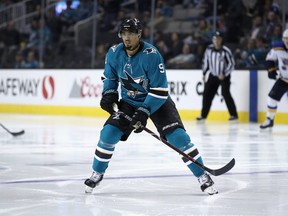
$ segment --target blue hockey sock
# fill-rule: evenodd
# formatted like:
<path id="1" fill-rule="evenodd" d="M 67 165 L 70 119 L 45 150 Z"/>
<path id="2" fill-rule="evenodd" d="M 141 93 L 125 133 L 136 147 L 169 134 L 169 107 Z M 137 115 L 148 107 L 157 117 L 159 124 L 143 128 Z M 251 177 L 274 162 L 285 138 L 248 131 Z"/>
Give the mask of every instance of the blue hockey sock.
<path id="1" fill-rule="evenodd" d="M 115 148 L 115 144 L 117 144 L 123 134 L 123 132 L 119 129 L 116 127 L 108 124 L 104 126 L 100 133 L 100 138 L 98 144 L 96 148 L 93 163 L 93 167 L 92 165 L 93 170 L 99 173 L 100 173 L 104 174 L 112 157 Z"/>
<path id="2" fill-rule="evenodd" d="M 169 143 L 191 157 L 198 162 L 202 164 L 203 164 L 203 160 L 196 147 L 191 141 L 189 136 L 185 131 L 185 130 L 181 128 L 177 128 L 177 129 L 170 133 L 166 135 L 166 137 Z M 183 156 L 182 159 L 183 161 L 196 177 L 198 177 L 204 174 L 204 170 Z"/>

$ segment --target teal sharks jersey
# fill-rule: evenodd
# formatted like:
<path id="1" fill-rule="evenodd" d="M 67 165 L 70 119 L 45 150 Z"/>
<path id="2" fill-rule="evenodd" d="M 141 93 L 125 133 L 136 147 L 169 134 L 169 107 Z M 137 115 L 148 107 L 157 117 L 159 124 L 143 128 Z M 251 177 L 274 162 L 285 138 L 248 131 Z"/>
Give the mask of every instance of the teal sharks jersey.
<path id="1" fill-rule="evenodd" d="M 164 61 L 158 50 L 151 44 L 144 42 L 140 42 L 140 47 L 137 53 L 131 57 L 127 55 L 125 48 L 123 43 L 112 46 L 106 54 L 104 76 L 103 83 L 104 81 L 103 93 L 113 90 L 117 92 L 120 83 L 121 95 L 122 99 L 131 105 L 136 107 L 143 106 L 150 109 L 151 114 L 160 108 L 165 102 L 168 97 L 168 85 Z"/>

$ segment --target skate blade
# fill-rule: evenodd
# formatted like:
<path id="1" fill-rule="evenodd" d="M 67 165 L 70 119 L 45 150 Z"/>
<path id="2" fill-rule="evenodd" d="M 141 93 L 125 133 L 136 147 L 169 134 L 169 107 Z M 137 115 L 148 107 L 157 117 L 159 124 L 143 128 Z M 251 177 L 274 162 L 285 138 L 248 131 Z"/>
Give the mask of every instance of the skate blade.
<path id="1" fill-rule="evenodd" d="M 267 131 L 268 132 L 272 132 L 273 131 L 273 127 L 267 127 L 265 128 L 260 128 L 260 131 L 263 132 Z"/>
<path id="2" fill-rule="evenodd" d="M 219 194 L 218 193 L 218 192 L 215 188 L 211 186 L 211 187 L 206 188 L 204 191 L 205 192 L 209 195 Z"/>
<path id="3" fill-rule="evenodd" d="M 87 185 L 85 189 L 85 193 L 87 193 L 88 194 L 93 192 L 93 188 L 92 188 L 88 186 Z"/>

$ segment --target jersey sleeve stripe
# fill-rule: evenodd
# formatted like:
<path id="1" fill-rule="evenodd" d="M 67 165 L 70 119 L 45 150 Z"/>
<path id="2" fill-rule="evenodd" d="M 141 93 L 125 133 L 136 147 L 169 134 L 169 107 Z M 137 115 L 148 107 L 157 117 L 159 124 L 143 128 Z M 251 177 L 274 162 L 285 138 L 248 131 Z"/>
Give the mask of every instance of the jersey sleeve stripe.
<path id="1" fill-rule="evenodd" d="M 168 96 L 168 89 L 153 89 L 151 87 L 149 93 L 152 94 L 160 96 Z"/>
<path id="2" fill-rule="evenodd" d="M 152 97 L 162 99 L 167 99 L 168 98 L 168 94 L 165 96 L 158 95 L 156 94 L 148 93 L 148 95 L 150 95 Z"/>

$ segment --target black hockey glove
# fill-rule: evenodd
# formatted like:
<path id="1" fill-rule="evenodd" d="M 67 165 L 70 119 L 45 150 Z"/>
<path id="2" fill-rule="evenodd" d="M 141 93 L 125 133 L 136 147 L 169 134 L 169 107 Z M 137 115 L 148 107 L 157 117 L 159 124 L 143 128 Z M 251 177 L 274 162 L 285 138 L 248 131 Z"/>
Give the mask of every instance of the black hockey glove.
<path id="1" fill-rule="evenodd" d="M 270 71 L 272 72 L 268 72 L 268 76 L 271 80 L 272 79 L 276 80 L 277 78 L 277 74 L 278 76 L 277 71 Z"/>
<path id="2" fill-rule="evenodd" d="M 116 92 L 110 92 L 112 93 L 108 92 L 110 93 L 104 93 L 102 96 L 102 100 L 101 98 L 100 104 L 101 108 L 106 111 L 112 115 L 114 112 L 113 108 L 113 104 L 116 103 L 117 105 L 118 101 L 118 93 Z"/>
<path id="3" fill-rule="evenodd" d="M 143 107 L 139 107 L 135 112 L 130 123 L 129 127 L 135 129 L 134 131 L 135 133 L 139 133 L 143 131 L 143 127 L 145 127 L 147 123 L 147 120 L 150 115 L 150 111 L 147 108 Z"/>

